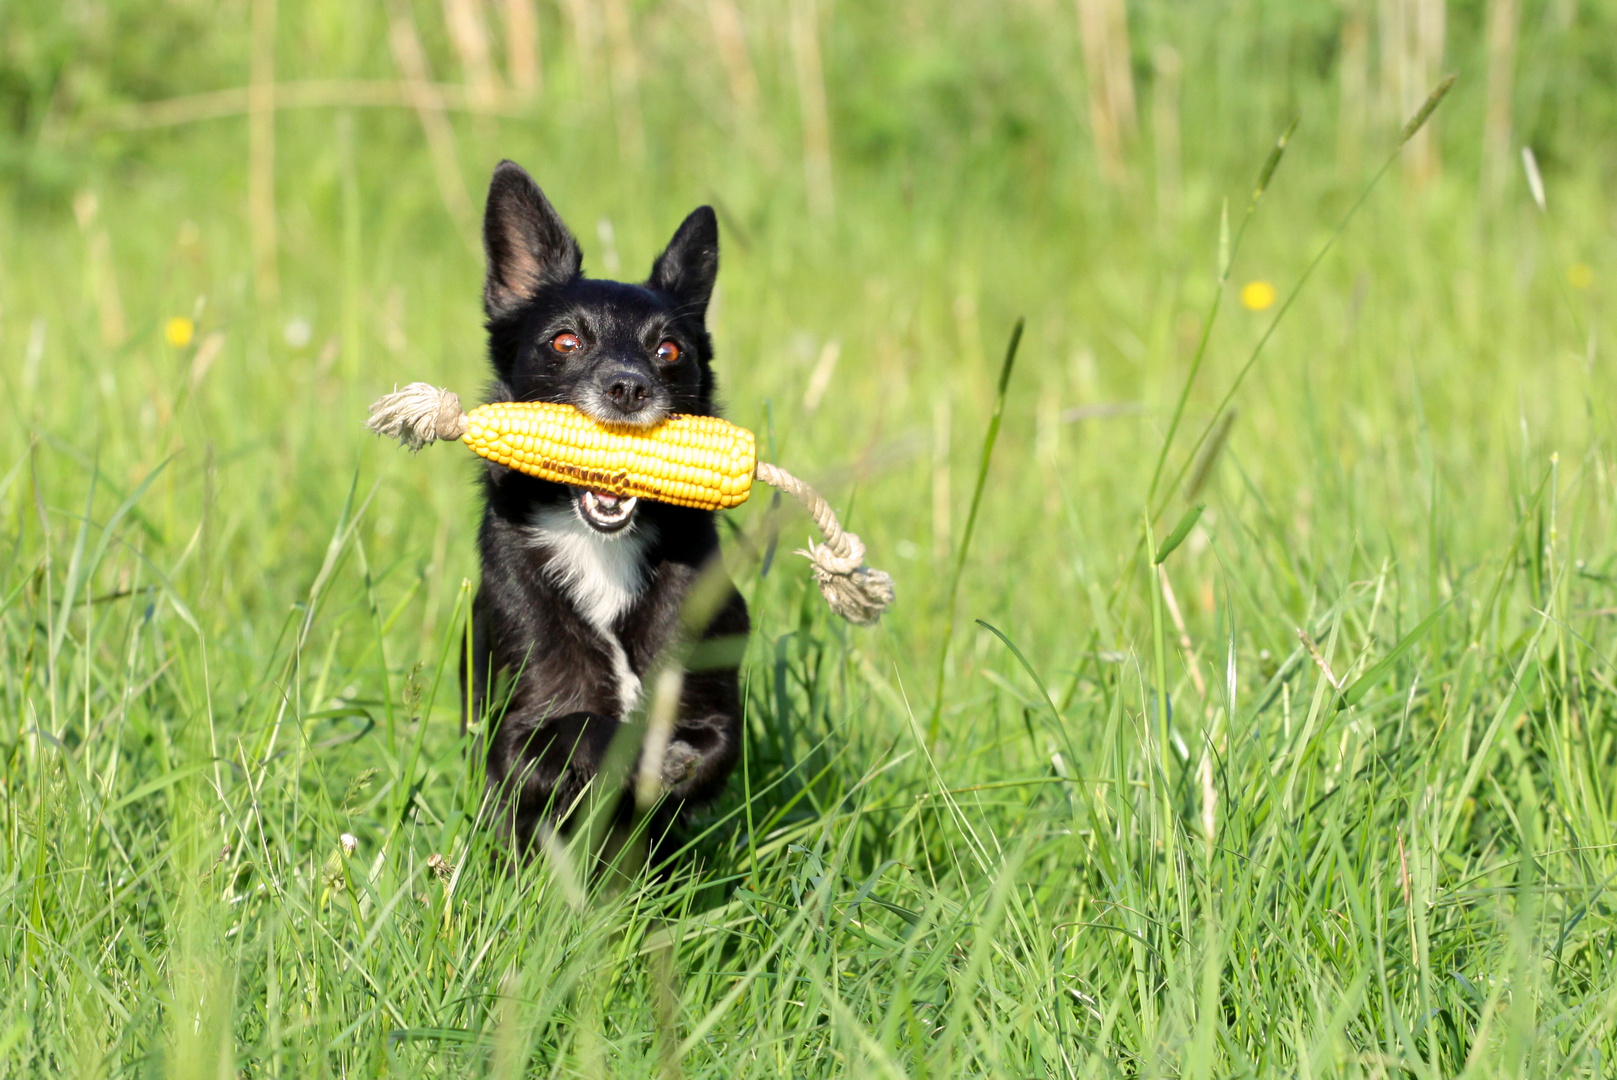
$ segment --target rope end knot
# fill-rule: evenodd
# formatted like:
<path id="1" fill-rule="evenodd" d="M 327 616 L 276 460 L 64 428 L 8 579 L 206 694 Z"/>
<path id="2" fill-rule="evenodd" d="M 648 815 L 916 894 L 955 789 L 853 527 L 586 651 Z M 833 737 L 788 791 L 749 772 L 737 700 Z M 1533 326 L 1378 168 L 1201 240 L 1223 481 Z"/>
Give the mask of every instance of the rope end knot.
<path id="1" fill-rule="evenodd" d="M 373 433 L 396 440 L 413 452 L 435 441 L 456 441 L 463 436 L 468 426 L 457 393 L 422 382 L 414 382 L 383 396 L 371 406 L 365 427 Z"/>
<path id="2" fill-rule="evenodd" d="M 843 531 L 838 537 L 847 551 L 840 553 L 829 543 L 818 543 L 798 552 L 810 560 L 813 575 L 827 603 L 835 613 L 855 625 L 873 625 L 894 602 L 895 594 L 892 577 L 884 571 L 864 565 L 865 547 L 857 535 Z"/>

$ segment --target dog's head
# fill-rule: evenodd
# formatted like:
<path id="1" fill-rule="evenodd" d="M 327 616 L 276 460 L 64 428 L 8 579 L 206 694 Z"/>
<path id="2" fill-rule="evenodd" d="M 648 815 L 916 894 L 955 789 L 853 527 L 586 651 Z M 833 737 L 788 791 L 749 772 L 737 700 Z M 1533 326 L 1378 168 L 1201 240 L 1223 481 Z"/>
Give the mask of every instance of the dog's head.
<path id="1" fill-rule="evenodd" d="M 487 272 L 484 293 L 491 358 L 498 381 L 495 394 L 512 400 L 568 403 L 603 422 L 650 427 L 672 413 L 713 414 L 712 348 L 704 319 L 718 269 L 718 234 L 715 213 L 706 205 L 689 214 L 654 264 L 648 281 L 639 285 L 584 277 L 579 244 L 528 173 L 507 160 L 496 169 L 489 190 L 484 225 Z M 602 533 L 616 532 L 630 523 L 636 500 L 575 489 L 568 493 L 585 523 Z"/>

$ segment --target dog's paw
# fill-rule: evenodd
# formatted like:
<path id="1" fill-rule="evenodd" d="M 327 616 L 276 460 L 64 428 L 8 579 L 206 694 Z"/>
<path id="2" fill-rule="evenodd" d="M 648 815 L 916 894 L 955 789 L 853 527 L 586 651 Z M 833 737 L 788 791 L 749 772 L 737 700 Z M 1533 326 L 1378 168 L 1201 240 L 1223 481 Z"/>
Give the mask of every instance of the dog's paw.
<path id="1" fill-rule="evenodd" d="M 687 742 L 676 740 L 669 743 L 663 756 L 661 774 L 663 786 L 667 790 L 676 789 L 694 775 L 700 759 L 696 750 Z"/>

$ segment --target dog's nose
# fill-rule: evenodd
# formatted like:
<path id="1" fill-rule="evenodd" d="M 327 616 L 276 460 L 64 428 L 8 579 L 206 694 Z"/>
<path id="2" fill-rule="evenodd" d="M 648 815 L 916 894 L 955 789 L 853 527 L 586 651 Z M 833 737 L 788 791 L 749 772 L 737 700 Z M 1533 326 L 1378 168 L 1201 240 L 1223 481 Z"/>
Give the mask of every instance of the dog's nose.
<path id="1" fill-rule="evenodd" d="M 606 380 L 606 393 L 617 406 L 626 413 L 636 412 L 645 404 L 651 393 L 651 384 L 642 374 L 624 368 L 609 375 Z"/>

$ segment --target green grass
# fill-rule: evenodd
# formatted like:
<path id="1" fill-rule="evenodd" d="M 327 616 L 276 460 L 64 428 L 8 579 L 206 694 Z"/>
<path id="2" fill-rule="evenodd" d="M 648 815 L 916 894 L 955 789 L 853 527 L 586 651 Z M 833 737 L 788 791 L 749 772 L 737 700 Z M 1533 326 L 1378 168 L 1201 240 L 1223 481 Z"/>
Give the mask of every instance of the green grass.
<path id="1" fill-rule="evenodd" d="M 764 498 L 726 516 L 734 572 L 752 607 L 745 759 L 672 882 L 594 886 L 584 852 L 554 854 L 515 878 L 494 871 L 475 817 L 482 776 L 458 734 L 456 660 L 475 570 L 473 464 L 452 446 L 410 458 L 362 433 L 365 405 L 394 383 L 426 378 L 474 395 L 484 376 L 477 303 L 481 269 L 445 206 L 416 114 L 403 108 L 286 108 L 275 124 L 280 298 L 257 296 L 246 218 L 247 132 L 239 115 L 129 131 L 128 103 L 245 83 L 250 5 L 116 3 L 70 19 L 42 1 L 4 14 L 0 151 L 0 939 L 0 1076 L 208 1076 L 1605 1076 L 1617 1057 L 1617 769 L 1617 460 L 1611 440 L 1612 82 L 1588 45 L 1614 17 L 1606 8 L 1523 4 L 1515 122 L 1544 165 L 1548 213 L 1538 211 L 1514 162 L 1498 203 L 1477 193 L 1485 85 L 1481 10 L 1453 5 L 1448 62 L 1461 79 L 1433 123 L 1443 171 L 1421 183 L 1394 166 L 1335 243 L 1220 411 L 1279 309 L 1246 311 L 1237 290 L 1261 278 L 1287 296 L 1394 145 L 1403 115 L 1375 109 L 1357 152 L 1339 131 L 1338 14 L 1264 3 L 1130 6 L 1144 132 L 1122 191 L 1108 187 L 1092 153 L 1072 5 L 818 5 L 835 185 L 829 218 L 809 212 L 792 26 L 810 6 L 740 3 L 758 97 L 733 99 L 703 5 L 629 5 L 637 79 L 606 79 L 610 25 L 584 58 L 567 6 L 540 6 L 545 96 L 504 116 L 451 115 L 460 169 L 473 196 L 501 155 L 528 164 L 579 234 L 592 272 L 609 266 L 597 222 L 608 218 L 624 276 L 638 276 L 691 205 L 719 203 L 725 253 L 713 322 L 730 417 L 758 430 L 771 458 L 822 484 L 898 585 L 898 607 L 873 631 L 829 619 L 794 548 L 810 526 L 790 517 L 764 577 Z M 393 78 L 385 6 L 280 2 L 278 78 Z M 1181 182 L 1161 204 L 1150 57 L 1165 42 L 1183 55 Z M 969 543 L 961 550 L 1007 338 L 1027 321 Z M 439 79 L 459 78 L 436 3 L 414 10 Z M 1248 227 L 1241 219 L 1266 154 L 1295 111 L 1301 121 Z M 810 411 L 803 393 L 829 341 L 842 349 L 825 402 Z M 1156 570 L 1153 557 L 1194 503 L 1206 508 Z M 1242 238 L 1223 287 L 1220 218 Z M 189 344 L 165 342 L 167 319 L 196 318 Z"/>

